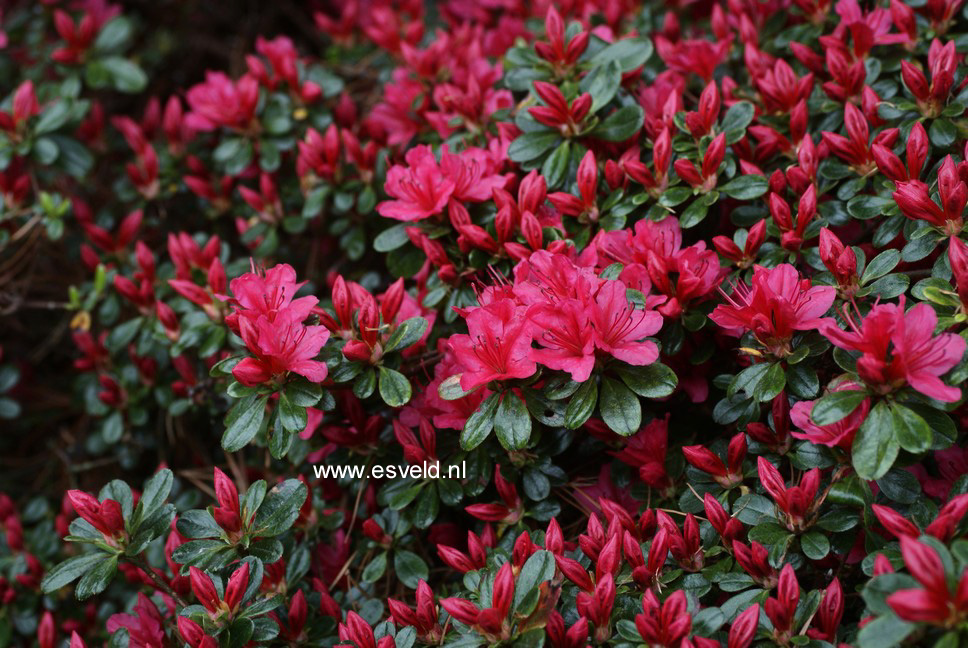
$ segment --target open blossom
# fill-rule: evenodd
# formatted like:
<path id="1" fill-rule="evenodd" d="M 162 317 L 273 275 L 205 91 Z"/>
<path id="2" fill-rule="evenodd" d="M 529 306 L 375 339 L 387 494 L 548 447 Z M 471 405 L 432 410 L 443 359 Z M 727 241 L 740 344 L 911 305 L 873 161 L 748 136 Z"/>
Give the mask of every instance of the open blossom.
<path id="1" fill-rule="evenodd" d="M 316 384 L 326 379 L 327 369 L 325 362 L 313 360 L 329 338 L 329 330 L 324 326 L 304 326 L 298 312 L 286 309 L 278 313 L 272 322 L 264 315 L 253 321 L 245 317 L 240 320 L 241 337 L 255 357 L 244 358 L 232 370 L 233 376 L 240 382 L 249 386 L 261 384 L 291 372 L 302 375 Z"/>
<path id="2" fill-rule="evenodd" d="M 786 263 L 771 269 L 755 265 L 751 288 L 742 283 L 735 284 L 733 294 L 725 297 L 727 303 L 718 306 L 709 317 L 731 335 L 740 335 L 749 330 L 766 349 L 777 356 L 786 356 L 790 351 L 790 341 L 795 331 L 813 330 L 829 319 L 822 317 L 830 308 L 836 296 L 836 289 L 828 286 L 812 286 L 809 279 L 801 279 L 795 267 Z"/>
<path id="3" fill-rule="evenodd" d="M 210 131 L 220 127 L 235 129 L 245 129 L 249 127 L 255 115 L 259 94 L 259 83 L 253 76 L 245 75 L 237 81 L 233 81 L 223 73 L 208 71 L 205 82 L 196 85 L 189 89 L 185 96 L 192 111 L 185 118 L 186 125 L 198 131 Z"/>
<path id="4" fill-rule="evenodd" d="M 442 212 L 455 189 L 455 182 L 444 174 L 429 146 L 422 145 L 411 148 L 405 156 L 407 167 L 395 165 L 388 170 L 385 187 L 386 193 L 396 200 L 381 202 L 377 207 L 378 212 L 385 217 L 407 222 L 425 219 Z"/>
<path id="5" fill-rule="evenodd" d="M 534 339 L 542 347 L 532 351 L 531 356 L 536 362 L 553 369 L 569 372 L 575 381 L 582 382 L 588 380 L 595 363 L 595 345 L 587 312 L 584 305 L 578 299 L 566 299 L 559 302 L 538 304 L 529 311 L 528 316 L 534 327 Z"/>
<path id="6" fill-rule="evenodd" d="M 233 297 L 228 300 L 235 308 L 235 312 L 226 317 L 226 322 L 234 331 L 239 331 L 239 318 L 254 320 L 264 315 L 271 323 L 281 311 L 288 310 L 293 317 L 301 321 L 307 318 L 319 301 L 315 296 L 294 297 L 306 282 L 298 282 L 295 270 L 289 264 L 280 264 L 261 272 L 250 272 L 232 280 L 229 284 Z"/>
<path id="7" fill-rule="evenodd" d="M 492 381 L 527 378 L 534 374 L 537 366 L 531 356 L 531 328 L 524 314 L 512 300 L 506 298 L 497 300 L 470 311 L 466 318 L 469 335 L 460 334 L 450 337 L 450 344 L 463 370 L 459 385 L 465 392 Z"/>
<path id="8" fill-rule="evenodd" d="M 235 311 L 225 319 L 229 327 L 237 331 L 254 357 L 243 358 L 232 370 L 233 376 L 244 385 L 253 386 L 284 377 L 289 371 L 301 375 L 314 382 L 321 382 L 326 378 L 327 368 L 324 362 L 314 360 L 329 337 L 329 330 L 324 326 L 302 324 L 319 301 L 313 295 L 294 299 L 295 294 L 304 284 L 296 281 L 296 274 L 291 266 L 281 264 L 263 272 L 251 272 L 233 280 L 230 284 L 234 296 L 226 299 Z"/>
<path id="9" fill-rule="evenodd" d="M 905 313 L 904 308 L 905 301 L 903 295 L 898 304 L 879 304 L 859 321 L 845 312 L 849 329 L 845 331 L 829 320 L 822 325 L 822 332 L 833 344 L 848 351 L 861 352 L 861 356 L 857 361 L 857 374 L 863 382 L 878 393 L 887 394 L 908 385 L 926 396 L 945 402 L 955 402 L 961 398 L 960 387 L 945 385 L 939 377 L 959 363 L 965 352 L 966 342 L 961 336 L 949 333 L 934 335 L 938 317 L 929 304 L 920 303 Z"/>
<path id="10" fill-rule="evenodd" d="M 658 357 L 658 349 L 656 343 L 643 339 L 658 332 L 662 325 L 662 316 L 655 311 L 639 309 L 628 300 L 626 285 L 616 280 L 607 280 L 599 287 L 589 307 L 589 318 L 594 327 L 594 341 L 596 347 L 618 359 L 633 365 L 643 366 L 653 363 Z"/>

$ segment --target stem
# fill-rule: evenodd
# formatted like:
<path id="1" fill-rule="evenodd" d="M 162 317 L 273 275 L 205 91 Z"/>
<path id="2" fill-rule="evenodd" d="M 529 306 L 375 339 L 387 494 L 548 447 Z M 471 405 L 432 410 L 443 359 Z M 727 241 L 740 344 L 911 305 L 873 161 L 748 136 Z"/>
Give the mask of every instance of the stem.
<path id="1" fill-rule="evenodd" d="M 134 557 L 128 556 L 123 556 L 123 559 L 142 570 L 152 581 L 158 589 L 163 591 L 173 598 L 180 607 L 184 607 L 188 604 L 170 586 L 170 585 L 160 578 L 154 570 L 144 559 L 139 556 Z"/>

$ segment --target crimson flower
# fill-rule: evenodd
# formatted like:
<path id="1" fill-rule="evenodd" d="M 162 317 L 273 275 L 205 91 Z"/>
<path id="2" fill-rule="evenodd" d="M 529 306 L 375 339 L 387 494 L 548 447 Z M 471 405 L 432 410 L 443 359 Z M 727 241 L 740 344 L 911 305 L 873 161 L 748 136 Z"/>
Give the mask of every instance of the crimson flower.
<path id="1" fill-rule="evenodd" d="M 844 118 L 847 136 L 837 134 L 825 131 L 821 133 L 823 140 L 835 155 L 839 157 L 851 167 L 860 175 L 865 175 L 877 167 L 871 149 L 873 145 L 879 145 L 890 148 L 899 137 L 899 129 L 893 128 L 882 131 L 875 136 L 872 144 L 870 140 L 870 129 L 867 121 L 862 112 L 851 102 L 845 104 Z"/>
<path id="2" fill-rule="evenodd" d="M 468 391 L 492 381 L 528 378 L 535 373 L 536 365 L 531 353 L 532 330 L 525 316 L 511 299 L 500 299 L 470 311 L 466 318 L 469 334 L 459 334 L 451 336 L 450 345 L 463 371 L 460 381 L 461 389 Z"/>
<path id="3" fill-rule="evenodd" d="M 643 339 L 658 332 L 662 325 L 662 316 L 655 311 L 647 309 L 639 309 L 628 300 L 626 285 L 618 280 L 605 280 L 598 289 L 588 307 L 588 316 L 594 327 L 594 341 L 597 348 L 628 364 L 642 366 L 651 364 L 658 359 L 658 348 L 655 343 Z"/>
<path id="4" fill-rule="evenodd" d="M 189 89 L 185 96 L 192 111 L 185 117 L 185 124 L 196 131 L 210 131 L 222 127 L 237 130 L 243 130 L 249 128 L 254 118 L 259 96 L 259 85 L 257 80 L 248 74 L 234 82 L 222 72 L 207 71 L 205 82 L 196 85 Z"/>
<path id="5" fill-rule="evenodd" d="M 555 65 L 568 66 L 574 65 L 587 47 L 590 37 L 590 31 L 581 31 L 566 41 L 565 25 L 561 16 L 553 5 L 550 5 L 545 18 L 545 35 L 548 42 L 535 42 L 535 51 L 541 58 Z"/>
<path id="6" fill-rule="evenodd" d="M 106 626 L 107 631 L 113 634 L 123 628 L 127 630 L 130 638 L 130 646 L 164 646 L 167 640 L 164 629 L 165 619 L 154 603 L 142 592 L 137 593 L 137 601 L 132 610 L 135 614 L 116 613 L 109 617 Z"/>
<path id="7" fill-rule="evenodd" d="M 595 364 L 595 345 L 593 336 L 589 334 L 591 330 L 591 325 L 584 305 L 578 299 L 565 299 L 553 304 L 547 303 L 537 304 L 528 311 L 528 317 L 534 326 L 534 341 L 542 346 L 531 351 L 531 358 L 536 362 L 550 368 L 568 372 L 577 383 L 587 381 Z"/>
<path id="8" fill-rule="evenodd" d="M 741 433 L 734 436 L 729 443 L 726 463 L 718 456 L 703 445 L 684 446 L 682 450 L 687 462 L 697 469 L 710 475 L 719 484 L 725 488 L 730 488 L 743 482 L 743 471 L 742 466 L 747 452 L 746 435 Z"/>
<path id="9" fill-rule="evenodd" d="M 100 531 L 107 541 L 113 544 L 113 538 L 125 532 L 125 525 L 120 504 L 115 499 L 107 498 L 102 501 L 83 491 L 72 489 L 67 494 L 72 505 L 79 516 Z"/>
<path id="10" fill-rule="evenodd" d="M 825 227 L 820 230 L 819 243 L 819 254 L 824 265 L 833 276 L 837 282 L 839 296 L 844 299 L 850 299 L 858 288 L 857 263 L 856 255 L 852 247 L 844 245 L 841 241 L 830 229 Z"/>
<path id="11" fill-rule="evenodd" d="M 801 279 L 795 267 L 789 264 L 783 264 L 771 269 L 755 265 L 751 288 L 742 283 L 735 284 L 732 295 L 724 296 L 727 303 L 718 305 L 709 317 L 731 335 L 739 335 L 749 330 L 769 352 L 779 357 L 789 355 L 791 339 L 795 331 L 814 330 L 829 318 L 821 318 L 829 309 L 836 297 L 836 291 L 833 287 L 821 286 L 812 286 L 809 279 Z"/>
<path id="12" fill-rule="evenodd" d="M 787 645 L 794 631 L 793 625 L 797 606 L 800 596 L 799 587 L 793 566 L 788 563 L 781 570 L 776 597 L 769 597 L 764 604 L 764 610 L 773 625 L 774 638 L 782 645 Z"/>
<path id="13" fill-rule="evenodd" d="M 761 456 L 758 460 L 758 469 L 759 479 L 765 490 L 772 496 L 779 512 L 783 514 L 786 526 L 792 531 L 799 531 L 811 526 L 813 514 L 823 501 L 817 499 L 820 483 L 820 470 L 816 468 L 809 470 L 802 476 L 798 485 L 787 487 L 778 470 L 768 460 Z"/>
<path id="14" fill-rule="evenodd" d="M 491 607 L 484 609 L 480 608 L 470 601 L 458 598 L 448 598 L 440 599 L 439 603 L 455 619 L 479 630 L 490 640 L 497 640 L 507 637 L 510 632 L 510 625 L 507 619 L 512 604 L 515 585 L 514 576 L 511 562 L 505 562 L 495 575 L 491 599 Z"/>
<path id="15" fill-rule="evenodd" d="M 327 377 L 327 365 L 323 362 L 314 360 L 329 338 L 329 330 L 324 326 L 304 326 L 300 312 L 290 309 L 286 309 L 277 313 L 274 321 L 263 315 L 253 322 L 249 317 L 240 319 L 241 336 L 248 349 L 255 357 L 244 358 L 232 370 L 233 376 L 241 383 L 248 386 L 255 386 L 285 375 L 288 371 L 299 374 L 316 383 L 322 382 Z"/>
<path id="16" fill-rule="evenodd" d="M 720 133 L 710 143 L 703 156 L 701 164 L 701 170 L 697 170 L 693 162 L 685 158 L 677 159 L 673 165 L 677 174 L 694 188 L 704 193 L 708 192 L 716 187 L 718 171 L 724 159 L 726 146 L 725 133 Z"/>
<path id="17" fill-rule="evenodd" d="M 950 333 L 934 334 L 937 323 L 937 316 L 929 304 L 920 303 L 905 313 L 903 295 L 898 304 L 881 304 L 876 306 L 858 323 L 845 308 L 844 314 L 849 330 L 842 330 L 832 321 L 823 322 L 821 331 L 833 344 L 845 350 L 860 352 L 861 356 L 857 361 L 857 374 L 865 384 L 879 394 L 887 394 L 908 385 L 926 396 L 945 402 L 955 402 L 961 398 L 961 388 L 954 386 L 946 386 L 939 377 L 956 365 L 965 354 L 966 342 L 961 336 Z"/>
<path id="18" fill-rule="evenodd" d="M 955 592 L 951 591 L 942 561 L 936 550 L 922 542 L 903 535 L 900 540 L 901 552 L 908 570 L 922 587 L 901 590 L 887 596 L 887 603 L 901 619 L 913 622 L 921 622 L 951 628 L 956 627 L 968 619 L 968 569 L 961 574 Z"/>
<path id="19" fill-rule="evenodd" d="M 232 616 L 236 613 L 248 586 L 249 580 L 249 563 L 242 563 L 232 574 L 229 578 L 222 596 L 219 595 L 209 575 L 194 566 L 190 567 L 190 578 L 191 588 L 196 597 L 212 618 L 216 618 L 224 614 Z"/>
<path id="20" fill-rule="evenodd" d="M 558 87 L 550 83 L 542 81 L 534 81 L 534 90 L 546 105 L 532 106 L 527 110 L 536 121 L 558 131 L 565 137 L 571 137 L 581 132 L 581 124 L 590 111 L 592 104 L 592 97 L 588 92 L 584 93 L 569 102 Z"/>
<path id="21" fill-rule="evenodd" d="M 938 191 L 941 202 L 940 208 L 931 198 L 928 185 L 918 180 L 896 183 L 897 190 L 892 194 L 902 213 L 911 220 L 923 220 L 935 227 L 942 228 L 949 236 L 957 236 L 963 228 L 963 212 L 968 200 L 968 185 L 960 177 L 954 161 L 949 154 L 945 159 L 938 171 Z"/>
<path id="22" fill-rule="evenodd" d="M 405 159 L 408 166 L 395 165 L 388 170 L 385 185 L 386 193 L 397 200 L 385 201 L 376 206 L 378 211 L 384 217 L 407 222 L 425 219 L 440 213 L 450 198 L 455 188 L 455 182 L 444 175 L 430 147 L 425 144 L 408 149 Z"/>
<path id="23" fill-rule="evenodd" d="M 386 600 L 394 623 L 400 627 L 413 626 L 421 640 L 431 643 L 438 643 L 444 633 L 438 622 L 437 608 L 431 587 L 421 578 L 416 589 L 416 611 L 402 602 L 392 598 Z"/>
<path id="24" fill-rule="evenodd" d="M 954 279 L 959 297 L 962 303 L 962 308 L 968 313 L 968 244 L 955 237 L 951 237 L 949 244 L 948 257 Z"/>
<path id="25" fill-rule="evenodd" d="M 652 589 L 646 591 L 642 601 L 643 614 L 637 614 L 634 620 L 635 626 L 646 645 L 659 646 L 677 646 L 688 636 L 692 628 L 692 618 L 688 610 L 688 603 L 683 590 L 676 590 L 661 605 Z"/>

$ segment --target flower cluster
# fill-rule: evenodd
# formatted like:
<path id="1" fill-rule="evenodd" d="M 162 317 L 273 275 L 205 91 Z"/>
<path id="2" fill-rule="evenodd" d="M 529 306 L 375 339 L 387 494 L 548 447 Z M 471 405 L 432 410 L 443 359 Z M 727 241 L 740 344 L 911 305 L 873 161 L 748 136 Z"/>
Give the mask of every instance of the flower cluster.
<path id="1" fill-rule="evenodd" d="M 224 648 L 281 645 L 410 648 L 417 646 L 642 646 L 672 648 L 959 646 L 968 642 L 968 233 L 964 228 L 968 193 L 968 24 L 961 0 L 777 0 L 655 4 L 633 0 L 367 1 L 253 3 L 113 3 L 108 0 L 12 0 L 0 21 L 0 323 L 0 413 L 5 457 L 0 481 L 0 645 Z"/>

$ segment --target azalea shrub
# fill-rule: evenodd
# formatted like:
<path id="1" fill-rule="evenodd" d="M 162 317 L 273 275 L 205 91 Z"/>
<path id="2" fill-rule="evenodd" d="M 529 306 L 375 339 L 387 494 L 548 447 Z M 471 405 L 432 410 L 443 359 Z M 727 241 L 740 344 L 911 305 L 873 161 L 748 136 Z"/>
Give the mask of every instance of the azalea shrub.
<path id="1" fill-rule="evenodd" d="M 241 3 L 12 0 L 0 16 L 0 448 L 0 646 L 238 648 L 245 646 L 655 648 L 968 646 L 968 230 L 968 8 L 959 0 L 715 0 L 711 2 L 440 0 Z"/>

